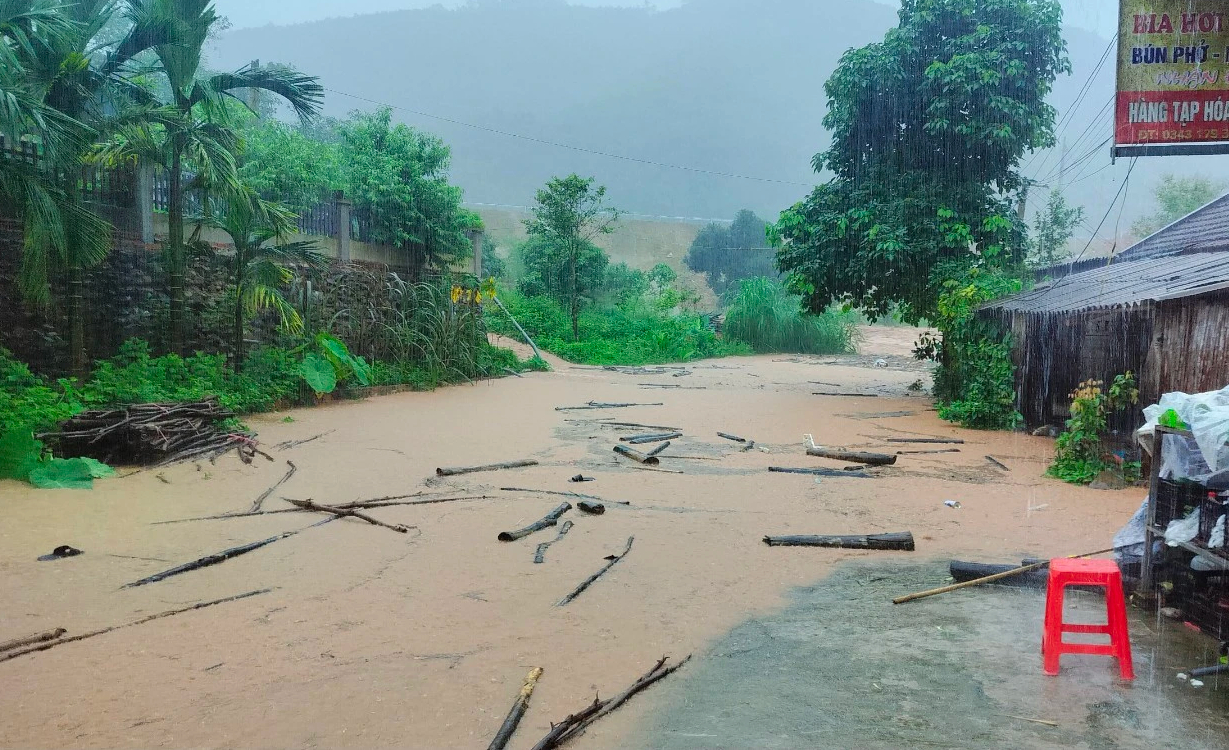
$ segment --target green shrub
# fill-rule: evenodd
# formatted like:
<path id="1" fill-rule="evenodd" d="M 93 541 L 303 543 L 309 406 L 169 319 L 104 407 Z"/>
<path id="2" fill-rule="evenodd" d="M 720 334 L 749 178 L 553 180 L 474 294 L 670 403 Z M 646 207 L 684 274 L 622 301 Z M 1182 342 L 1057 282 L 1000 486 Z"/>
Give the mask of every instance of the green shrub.
<path id="1" fill-rule="evenodd" d="M 844 354 L 856 352 L 857 315 L 832 312 L 817 315 L 804 313 L 801 308 L 801 297 L 791 294 L 777 281 L 763 277 L 755 277 L 741 282 L 726 316 L 723 331 L 728 340 L 744 342 L 758 353 Z"/>
<path id="2" fill-rule="evenodd" d="M 62 385 L 51 383 L 31 372 L 27 365 L 13 358 L 8 351 L 0 348 L 0 434 L 12 431 L 44 431 L 52 428 L 81 409 L 81 405 L 72 394 L 66 393 Z"/>
<path id="3" fill-rule="evenodd" d="M 1090 484 L 1100 473 L 1113 466 L 1102 459 L 1104 438 L 1108 431 L 1108 415 L 1126 409 L 1138 403 L 1139 393 L 1133 373 L 1128 372 L 1116 377 L 1107 390 L 1103 381 L 1089 380 L 1080 383 L 1075 391 L 1070 394 L 1072 401 L 1070 409 L 1071 418 L 1066 422 L 1067 430 L 1057 438 L 1055 459 L 1047 471 L 1048 475 L 1072 484 Z M 1131 481 L 1138 478 L 1137 466 L 1123 466 L 1124 479 Z"/>

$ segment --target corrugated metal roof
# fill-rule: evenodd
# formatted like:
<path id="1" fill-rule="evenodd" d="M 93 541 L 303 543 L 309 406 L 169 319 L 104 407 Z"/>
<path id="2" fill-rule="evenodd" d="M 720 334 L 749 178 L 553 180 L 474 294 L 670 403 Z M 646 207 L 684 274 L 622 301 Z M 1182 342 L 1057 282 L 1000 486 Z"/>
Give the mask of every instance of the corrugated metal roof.
<path id="1" fill-rule="evenodd" d="M 1229 288 L 1229 252 L 1212 252 L 1139 260 L 1128 263 L 1119 263 L 1067 276 L 1020 294 L 988 304 L 982 309 L 1031 313 L 1054 312 L 1072 312 L 1100 308 L 1122 307 L 1141 303 L 1188 297 Z"/>
<path id="2" fill-rule="evenodd" d="M 1123 251 L 1118 260 L 1137 260 L 1188 251 L 1208 250 L 1229 245 L 1229 194 L 1226 194 L 1152 234 Z"/>

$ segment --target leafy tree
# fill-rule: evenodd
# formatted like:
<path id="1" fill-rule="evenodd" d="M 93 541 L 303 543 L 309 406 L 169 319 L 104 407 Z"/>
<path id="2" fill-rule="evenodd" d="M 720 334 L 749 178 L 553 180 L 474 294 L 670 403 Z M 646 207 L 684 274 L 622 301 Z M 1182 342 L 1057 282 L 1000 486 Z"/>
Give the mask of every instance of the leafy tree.
<path id="1" fill-rule="evenodd" d="M 402 124 L 391 125 L 391 109 L 384 108 L 374 113 L 355 113 L 339 127 L 341 139 L 341 159 L 347 170 L 347 195 L 354 201 L 356 213 L 370 220 L 371 241 L 393 245 L 406 251 L 413 276 L 418 277 L 427 267 L 444 268 L 471 254 L 473 247 L 465 231 L 482 225 L 477 215 L 461 207 L 462 191 L 448 182 L 451 151 L 440 139 Z"/>
<path id="2" fill-rule="evenodd" d="M 305 211 L 328 199 L 330 191 L 347 187 L 338 134 L 333 130 L 296 126 L 274 120 L 254 119 L 242 131 L 243 145 L 238 171 L 243 184 L 253 187 L 264 199 L 280 201 L 294 211 Z"/>
<path id="3" fill-rule="evenodd" d="M 507 261 L 497 253 L 497 244 L 488 236 L 484 238 L 482 246 L 482 262 L 483 276 L 487 278 L 506 279 L 508 274 Z"/>
<path id="4" fill-rule="evenodd" d="M 284 67 L 252 68 L 205 76 L 202 69 L 203 47 L 220 20 L 210 0 L 129 0 L 129 16 L 134 24 L 170 24 L 175 38 L 152 48 L 157 64 L 154 70 L 161 84 L 154 90 L 164 97 L 154 127 L 132 130 L 120 137 L 113 151 L 117 154 L 136 154 L 161 164 L 168 172 L 169 187 L 168 206 L 169 236 L 166 249 L 170 303 L 169 330 L 172 353 L 183 354 L 185 337 L 185 277 L 187 265 L 187 245 L 185 241 L 184 167 L 190 165 L 196 171 L 195 186 L 216 189 L 238 189 L 240 185 L 235 159 L 240 143 L 231 102 L 243 102 L 239 94 L 254 90 L 268 91 L 283 98 L 303 120 L 316 116 L 324 91 L 315 78 L 302 75 Z"/>
<path id="5" fill-rule="evenodd" d="M 1157 205 L 1157 211 L 1134 222 L 1132 226 L 1132 233 L 1139 237 L 1145 237 L 1174 222 L 1219 197 L 1225 191 L 1226 183 L 1198 175 L 1179 177 L 1172 174 L 1166 174 L 1155 188 L 1154 193 Z"/>
<path id="6" fill-rule="evenodd" d="M 773 253 L 768 248 L 767 223 L 750 210 L 741 210 L 730 226 L 724 226 L 713 223 L 704 227 L 693 242 L 684 260 L 690 270 L 705 274 L 709 286 L 720 296 L 743 280 L 759 277 L 777 277 Z"/>
<path id="7" fill-rule="evenodd" d="M 624 262 L 608 265 L 602 285 L 602 297 L 616 305 L 627 305 L 642 298 L 650 289 L 650 282 L 646 273 L 638 269 L 632 268 Z"/>
<path id="8" fill-rule="evenodd" d="M 605 186 L 595 186 L 595 178 L 583 178 L 573 174 L 565 178 L 553 178 L 544 189 L 537 192 L 531 218 L 524 221 L 528 234 L 546 242 L 552 249 L 552 255 L 565 263 L 564 287 L 572 324 L 574 340 L 579 341 L 580 334 L 578 321 L 582 297 L 592 289 L 589 281 L 582 272 L 586 257 L 591 254 L 590 247 L 597 236 L 612 233 L 620 212 L 605 205 Z"/>
<path id="9" fill-rule="evenodd" d="M 278 314 L 282 328 L 292 332 L 299 332 L 304 328 L 299 313 L 284 296 L 282 290 L 294 277 L 293 267 L 319 269 L 326 265 L 326 259 L 317 253 L 314 241 L 285 242 L 284 238 L 294 231 L 294 214 L 282 205 L 265 201 L 251 187 L 245 186 L 239 190 L 230 192 L 223 210 L 202 221 L 225 232 L 232 240 L 234 251 L 230 259 L 232 270 L 231 279 L 235 294 L 233 316 L 232 362 L 237 372 L 245 360 L 245 323 L 261 310 L 272 309 Z"/>
<path id="10" fill-rule="evenodd" d="M 1063 261 L 1070 255 L 1066 247 L 1076 228 L 1084 219 L 1084 208 L 1070 206 L 1060 190 L 1051 189 L 1045 209 L 1035 217 L 1033 234 L 1030 238 L 1030 264 L 1038 268 L 1049 268 Z"/>
<path id="11" fill-rule="evenodd" d="M 519 291 L 528 296 L 547 296 L 566 306 L 570 303 L 571 277 L 570 257 L 568 247 L 539 236 L 532 236 L 516 248 L 519 264 L 523 271 L 517 285 Z M 576 271 L 582 296 L 589 298 L 589 291 L 602 289 L 610 260 L 603 250 L 590 242 L 584 242 L 576 249 Z"/>
<path id="12" fill-rule="evenodd" d="M 1055 112 L 1045 101 L 1057 75 L 1069 71 L 1058 0 L 903 0 L 898 23 L 880 42 L 846 52 L 825 86 L 829 108 L 823 124 L 832 132 L 832 146 L 812 160 L 816 171 L 830 170 L 835 176 L 785 213 L 774 228 L 780 267 L 790 274 L 790 289 L 803 295 L 806 307 L 818 313 L 836 299 L 862 309 L 870 316 L 883 316 L 897 303 L 903 319 L 912 322 L 935 315 L 942 283 L 980 260 L 1010 267 L 1022 261 L 1022 227 L 1014 218 L 1009 199 L 1021 186 L 1017 163 L 1024 152 L 1052 146 Z"/>

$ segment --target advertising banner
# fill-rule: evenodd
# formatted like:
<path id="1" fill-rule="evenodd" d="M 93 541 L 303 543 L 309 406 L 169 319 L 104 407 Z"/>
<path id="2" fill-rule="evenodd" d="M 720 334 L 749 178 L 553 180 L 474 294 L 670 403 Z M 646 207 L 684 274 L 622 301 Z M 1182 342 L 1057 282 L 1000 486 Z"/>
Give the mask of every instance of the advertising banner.
<path id="1" fill-rule="evenodd" d="M 1121 156 L 1229 153 L 1229 0 L 1120 0 L 1120 15 L 1114 153 Z"/>

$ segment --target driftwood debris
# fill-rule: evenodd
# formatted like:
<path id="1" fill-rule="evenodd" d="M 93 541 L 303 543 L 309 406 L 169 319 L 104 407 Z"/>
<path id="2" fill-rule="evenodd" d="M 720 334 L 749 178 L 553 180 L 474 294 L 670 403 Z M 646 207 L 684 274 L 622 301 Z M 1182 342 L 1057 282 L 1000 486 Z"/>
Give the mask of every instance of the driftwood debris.
<path id="1" fill-rule="evenodd" d="M 738 443 L 745 444 L 749 442 L 748 439 L 736 435 L 720 432 L 716 432 L 717 436 L 725 439 L 733 441 Z"/>
<path id="2" fill-rule="evenodd" d="M 523 375 L 520 373 L 510 368 L 505 367 L 501 369 L 506 373 L 515 377 L 523 379 Z"/>
<path id="3" fill-rule="evenodd" d="M 288 460 L 286 462 L 289 468 L 286 474 L 277 482 L 262 493 L 254 502 L 248 512 L 253 513 L 260 511 L 265 500 L 279 487 L 286 482 L 296 473 L 297 469 L 296 465 L 292 462 Z"/>
<path id="4" fill-rule="evenodd" d="M 633 696 L 658 681 L 678 670 L 690 660 L 691 654 L 676 663 L 666 667 L 668 657 L 663 657 L 650 670 L 640 677 L 627 689 L 610 699 L 604 701 L 595 697 L 594 702 L 584 709 L 553 724 L 550 731 L 531 750 L 552 750 L 561 746 L 583 733 L 593 723 L 616 710 Z"/>
<path id="5" fill-rule="evenodd" d="M 682 431 L 682 428 L 673 426 L 655 425 L 618 421 L 607 419 L 565 419 L 564 422 L 595 424 L 599 426 L 608 426 L 617 428 L 636 429 L 646 429 L 670 432 L 677 431 Z"/>
<path id="6" fill-rule="evenodd" d="M 646 457 L 653 458 L 658 456 L 671 446 L 671 441 L 665 441 L 650 451 L 644 454 Z"/>
<path id="7" fill-rule="evenodd" d="M 436 469 L 437 476 L 452 476 L 473 473 L 525 467 L 538 465 L 537 460 L 527 459 L 508 462 L 477 466 L 465 467 L 441 468 Z"/>
<path id="8" fill-rule="evenodd" d="M 886 438 L 885 442 L 891 443 L 944 444 L 964 444 L 965 440 L 956 438 Z"/>
<path id="9" fill-rule="evenodd" d="M 217 564 L 295 535 L 301 532 L 336 520 L 339 516 L 331 516 L 305 528 L 286 532 L 263 540 L 227 549 L 172 568 L 167 570 L 124 585 L 122 589 L 132 588 L 158 582 L 177 575 Z"/>
<path id="10" fill-rule="evenodd" d="M 509 487 L 504 487 L 499 490 L 509 492 L 521 492 L 535 494 L 542 494 L 560 496 L 578 499 L 590 500 L 608 504 L 610 503 L 624 505 L 631 505 L 630 501 L 614 500 L 610 500 L 595 496 L 580 493 Z"/>
<path id="11" fill-rule="evenodd" d="M 807 455 L 812 456 L 872 465 L 892 465 L 896 463 L 898 456 L 878 453 L 849 451 L 825 448 L 821 446 L 807 447 Z"/>
<path id="12" fill-rule="evenodd" d="M 302 440 L 286 441 L 274 445 L 273 448 L 280 451 L 288 450 L 313 441 L 331 434 L 337 430 L 330 430 Z"/>
<path id="13" fill-rule="evenodd" d="M 1010 468 L 1001 462 L 990 455 L 986 455 L 985 458 L 986 460 L 998 468 L 1004 471 L 1010 471 Z"/>
<path id="14" fill-rule="evenodd" d="M 910 532 L 891 533 L 864 535 L 838 535 L 776 536 L 765 536 L 763 541 L 770 546 L 808 546 L 853 549 L 888 550 L 915 551 L 914 538 Z"/>
<path id="15" fill-rule="evenodd" d="M 607 564 L 580 584 L 570 593 L 559 601 L 556 606 L 565 606 L 574 600 L 591 585 L 625 557 L 630 553 L 634 540 L 634 536 L 628 538 L 626 546 L 622 553 L 618 555 L 613 555 L 608 558 Z"/>
<path id="16" fill-rule="evenodd" d="M 557 507 L 543 518 L 519 530 L 502 532 L 498 533 L 498 539 L 505 542 L 516 541 L 537 531 L 554 526 L 558 523 L 560 517 L 574 506 L 565 502 Z"/>
<path id="17" fill-rule="evenodd" d="M 202 602 L 186 607 L 166 611 L 139 619 L 134 621 L 89 632 L 74 636 L 49 641 L 18 650 L 0 653 L 0 661 L 5 661 L 21 656 L 46 650 L 67 643 L 78 641 L 124 628 L 140 625 L 154 620 L 268 593 L 274 589 L 266 588 L 210 601 Z"/>
<path id="18" fill-rule="evenodd" d="M 199 458 L 213 458 L 238 447 L 242 459 L 249 464 L 258 453 L 253 435 L 221 430 L 217 425 L 235 415 L 214 399 L 194 403 L 136 404 L 113 410 L 92 410 L 83 412 L 63 422 L 59 432 L 38 435 L 55 449 L 56 454 L 65 457 L 88 457 L 111 463 L 161 466 Z"/>
<path id="19" fill-rule="evenodd" d="M 400 498 L 421 497 L 421 492 L 412 495 L 394 496 L 336 504 L 330 506 L 337 509 L 366 508 L 421 505 L 473 500 L 493 499 L 493 496 L 467 496 L 411 501 L 404 501 Z M 230 519 L 275 514 L 306 512 L 303 508 L 295 507 L 270 510 L 263 510 L 255 512 L 232 513 L 155 522 L 150 525 L 162 525 L 201 521 Z M 291 501 L 288 497 L 283 500 Z"/>
<path id="20" fill-rule="evenodd" d="M 626 408 L 640 406 L 662 406 L 665 404 L 660 402 L 654 403 L 605 403 L 592 401 L 583 406 L 567 407 L 555 407 L 556 411 L 592 410 L 599 409 Z"/>
<path id="21" fill-rule="evenodd" d="M 581 501 L 576 504 L 578 509 L 586 513 L 593 515 L 601 515 L 605 513 L 605 508 L 603 504 L 587 501 Z"/>
<path id="22" fill-rule="evenodd" d="M 352 517 L 365 521 L 370 524 L 386 528 L 402 534 L 408 533 L 409 528 L 399 524 L 389 524 L 374 518 L 352 508 L 346 509 L 337 507 L 318 504 L 311 500 L 301 500 L 285 499 L 286 502 L 308 511 L 319 511 L 332 514 L 338 517 Z"/>
<path id="23" fill-rule="evenodd" d="M 682 432 L 668 432 L 670 433 L 650 434 L 621 437 L 620 441 L 635 445 L 671 440 L 682 436 Z"/>
<path id="24" fill-rule="evenodd" d="M 897 451 L 895 455 L 921 455 L 934 454 L 957 453 L 961 452 L 961 449 L 955 448 L 950 448 L 948 449 L 919 450 Z"/>
<path id="25" fill-rule="evenodd" d="M 535 550 L 534 563 L 539 564 L 544 563 L 544 557 L 548 548 L 555 543 L 560 541 L 572 528 L 575 524 L 570 520 L 566 520 L 559 525 L 557 535 L 553 540 L 540 543 Z"/>
<path id="26" fill-rule="evenodd" d="M 495 737 L 489 745 L 487 750 L 503 750 L 516 730 L 527 709 L 532 694 L 537 682 L 543 673 L 543 668 L 535 667 L 530 671 L 514 704 Z"/>
<path id="27" fill-rule="evenodd" d="M 65 628 L 55 628 L 55 629 L 29 635 L 0 643 L 0 652 L 4 652 L 30 645 L 54 640 L 59 638 L 67 632 Z"/>
<path id="28" fill-rule="evenodd" d="M 768 471 L 777 473 L 804 474 L 831 477 L 840 477 L 871 478 L 871 475 L 861 471 L 862 467 L 858 467 L 859 471 L 851 471 L 822 468 L 806 468 L 772 467 L 770 465 Z"/>
<path id="29" fill-rule="evenodd" d="M 984 577 L 898 597 L 892 600 L 893 604 L 899 604 L 974 586 L 1002 580 L 1006 578 L 1034 571 L 1048 565 L 1050 561 L 1041 561 Z M 1079 559 L 1114 552 L 1116 548 L 1110 548 L 1099 551 L 1070 556 L 1070 559 Z"/>
<path id="30" fill-rule="evenodd" d="M 869 398 L 878 397 L 879 394 L 869 393 L 858 393 L 836 392 L 814 392 L 811 394 L 816 396 L 839 397 L 852 397 Z"/>
<path id="31" fill-rule="evenodd" d="M 656 466 L 660 463 L 659 459 L 654 456 L 645 454 L 623 445 L 617 445 L 613 447 L 614 452 L 618 453 L 639 463 L 650 466 Z M 658 447 L 663 450 L 670 444 L 668 442 Z"/>

